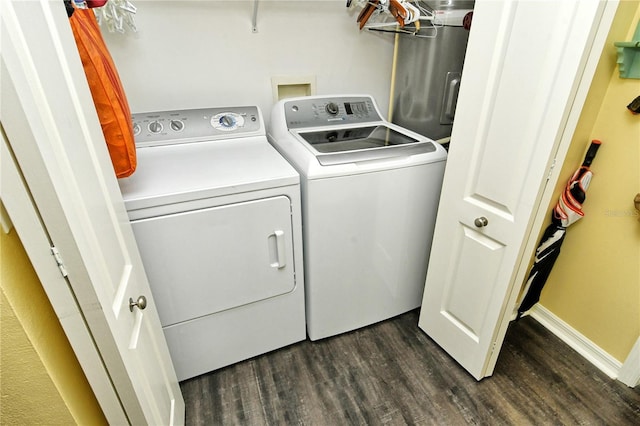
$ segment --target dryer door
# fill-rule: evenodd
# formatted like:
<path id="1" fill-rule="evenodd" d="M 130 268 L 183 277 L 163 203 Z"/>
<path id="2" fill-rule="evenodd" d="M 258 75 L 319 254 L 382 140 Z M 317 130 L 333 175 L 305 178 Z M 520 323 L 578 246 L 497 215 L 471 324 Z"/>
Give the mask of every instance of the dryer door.
<path id="1" fill-rule="evenodd" d="M 295 287 L 290 199 L 286 195 L 131 221 L 156 303 L 163 327 L 290 292 Z"/>

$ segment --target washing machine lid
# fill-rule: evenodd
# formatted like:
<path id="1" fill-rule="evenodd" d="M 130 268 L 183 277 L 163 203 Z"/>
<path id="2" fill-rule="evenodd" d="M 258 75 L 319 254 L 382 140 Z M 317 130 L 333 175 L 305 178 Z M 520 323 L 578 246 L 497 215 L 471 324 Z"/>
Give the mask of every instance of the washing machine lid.
<path id="1" fill-rule="evenodd" d="M 383 123 L 365 125 L 364 127 L 334 128 L 309 131 L 296 131 L 292 132 L 308 145 L 321 165 L 325 166 L 399 157 L 427 153 L 436 151 L 436 147 L 431 141 L 424 138 L 416 138 L 406 133 L 401 132 Z"/>
<path id="2" fill-rule="evenodd" d="M 292 185 L 299 184 L 299 175 L 269 143 L 264 136 L 205 142 L 188 143 L 141 148 L 137 150 L 137 170 L 132 176 L 118 180 L 127 211 L 131 211 L 164 205 Z"/>

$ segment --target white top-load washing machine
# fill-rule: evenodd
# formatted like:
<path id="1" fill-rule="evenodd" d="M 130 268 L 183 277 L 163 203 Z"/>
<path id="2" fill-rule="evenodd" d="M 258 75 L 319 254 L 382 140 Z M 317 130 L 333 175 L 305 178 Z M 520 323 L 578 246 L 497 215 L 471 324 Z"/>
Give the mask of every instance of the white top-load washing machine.
<path id="1" fill-rule="evenodd" d="M 262 117 L 257 107 L 234 107 L 155 112 L 133 115 L 137 149 L 138 167 L 131 177 L 120 179 L 119 183 L 179 380 L 183 380 L 292 343 L 306 339 L 305 327 L 299 175 L 267 141 Z"/>
<path id="2" fill-rule="evenodd" d="M 392 317 L 418 307 L 421 302 L 437 209 L 446 160 L 446 152 L 440 145 L 425 137 L 384 120 L 372 97 L 364 95 L 291 98 L 278 102 L 273 109 L 268 139 L 301 175 L 307 330 L 310 339 L 315 340 L 348 331 Z"/>

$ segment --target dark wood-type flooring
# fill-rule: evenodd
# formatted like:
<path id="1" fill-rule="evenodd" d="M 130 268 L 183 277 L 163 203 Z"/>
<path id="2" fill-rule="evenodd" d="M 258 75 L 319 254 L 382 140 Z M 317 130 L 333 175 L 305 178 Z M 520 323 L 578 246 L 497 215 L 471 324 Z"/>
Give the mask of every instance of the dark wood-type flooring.
<path id="1" fill-rule="evenodd" d="M 186 403 L 186 424 L 191 425 L 460 425 L 470 424 L 547 425 L 640 425 L 640 389 L 632 389 L 606 376 L 534 320 L 527 317 L 511 324 L 493 376 L 477 382 L 417 327 L 418 311 L 413 311 L 396 318 L 353 332 L 316 342 L 306 341 L 182 382 L 181 387 Z"/>

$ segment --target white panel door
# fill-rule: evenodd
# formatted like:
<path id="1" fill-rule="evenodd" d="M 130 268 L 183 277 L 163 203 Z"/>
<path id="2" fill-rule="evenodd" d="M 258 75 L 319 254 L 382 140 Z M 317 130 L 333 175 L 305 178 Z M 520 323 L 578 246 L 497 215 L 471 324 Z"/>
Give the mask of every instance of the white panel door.
<path id="1" fill-rule="evenodd" d="M 419 326 L 478 380 L 492 373 L 497 354 L 492 354 L 493 350 L 499 351 L 517 292 L 516 272 L 523 253 L 535 211 L 566 123 L 603 8 L 598 1 L 480 1 L 476 3 L 442 193 L 424 294 Z"/>
<path id="2" fill-rule="evenodd" d="M 184 404 L 146 277 L 106 148 L 62 2 L 32 1 L 2 1 L 2 76 L 0 117 L 10 145 L 44 225 L 64 264 L 64 274 L 94 339 L 129 422 L 136 424 L 180 424 L 184 422 Z M 130 307 L 130 299 L 138 300 L 139 296 L 147 297 L 147 307 Z"/>

